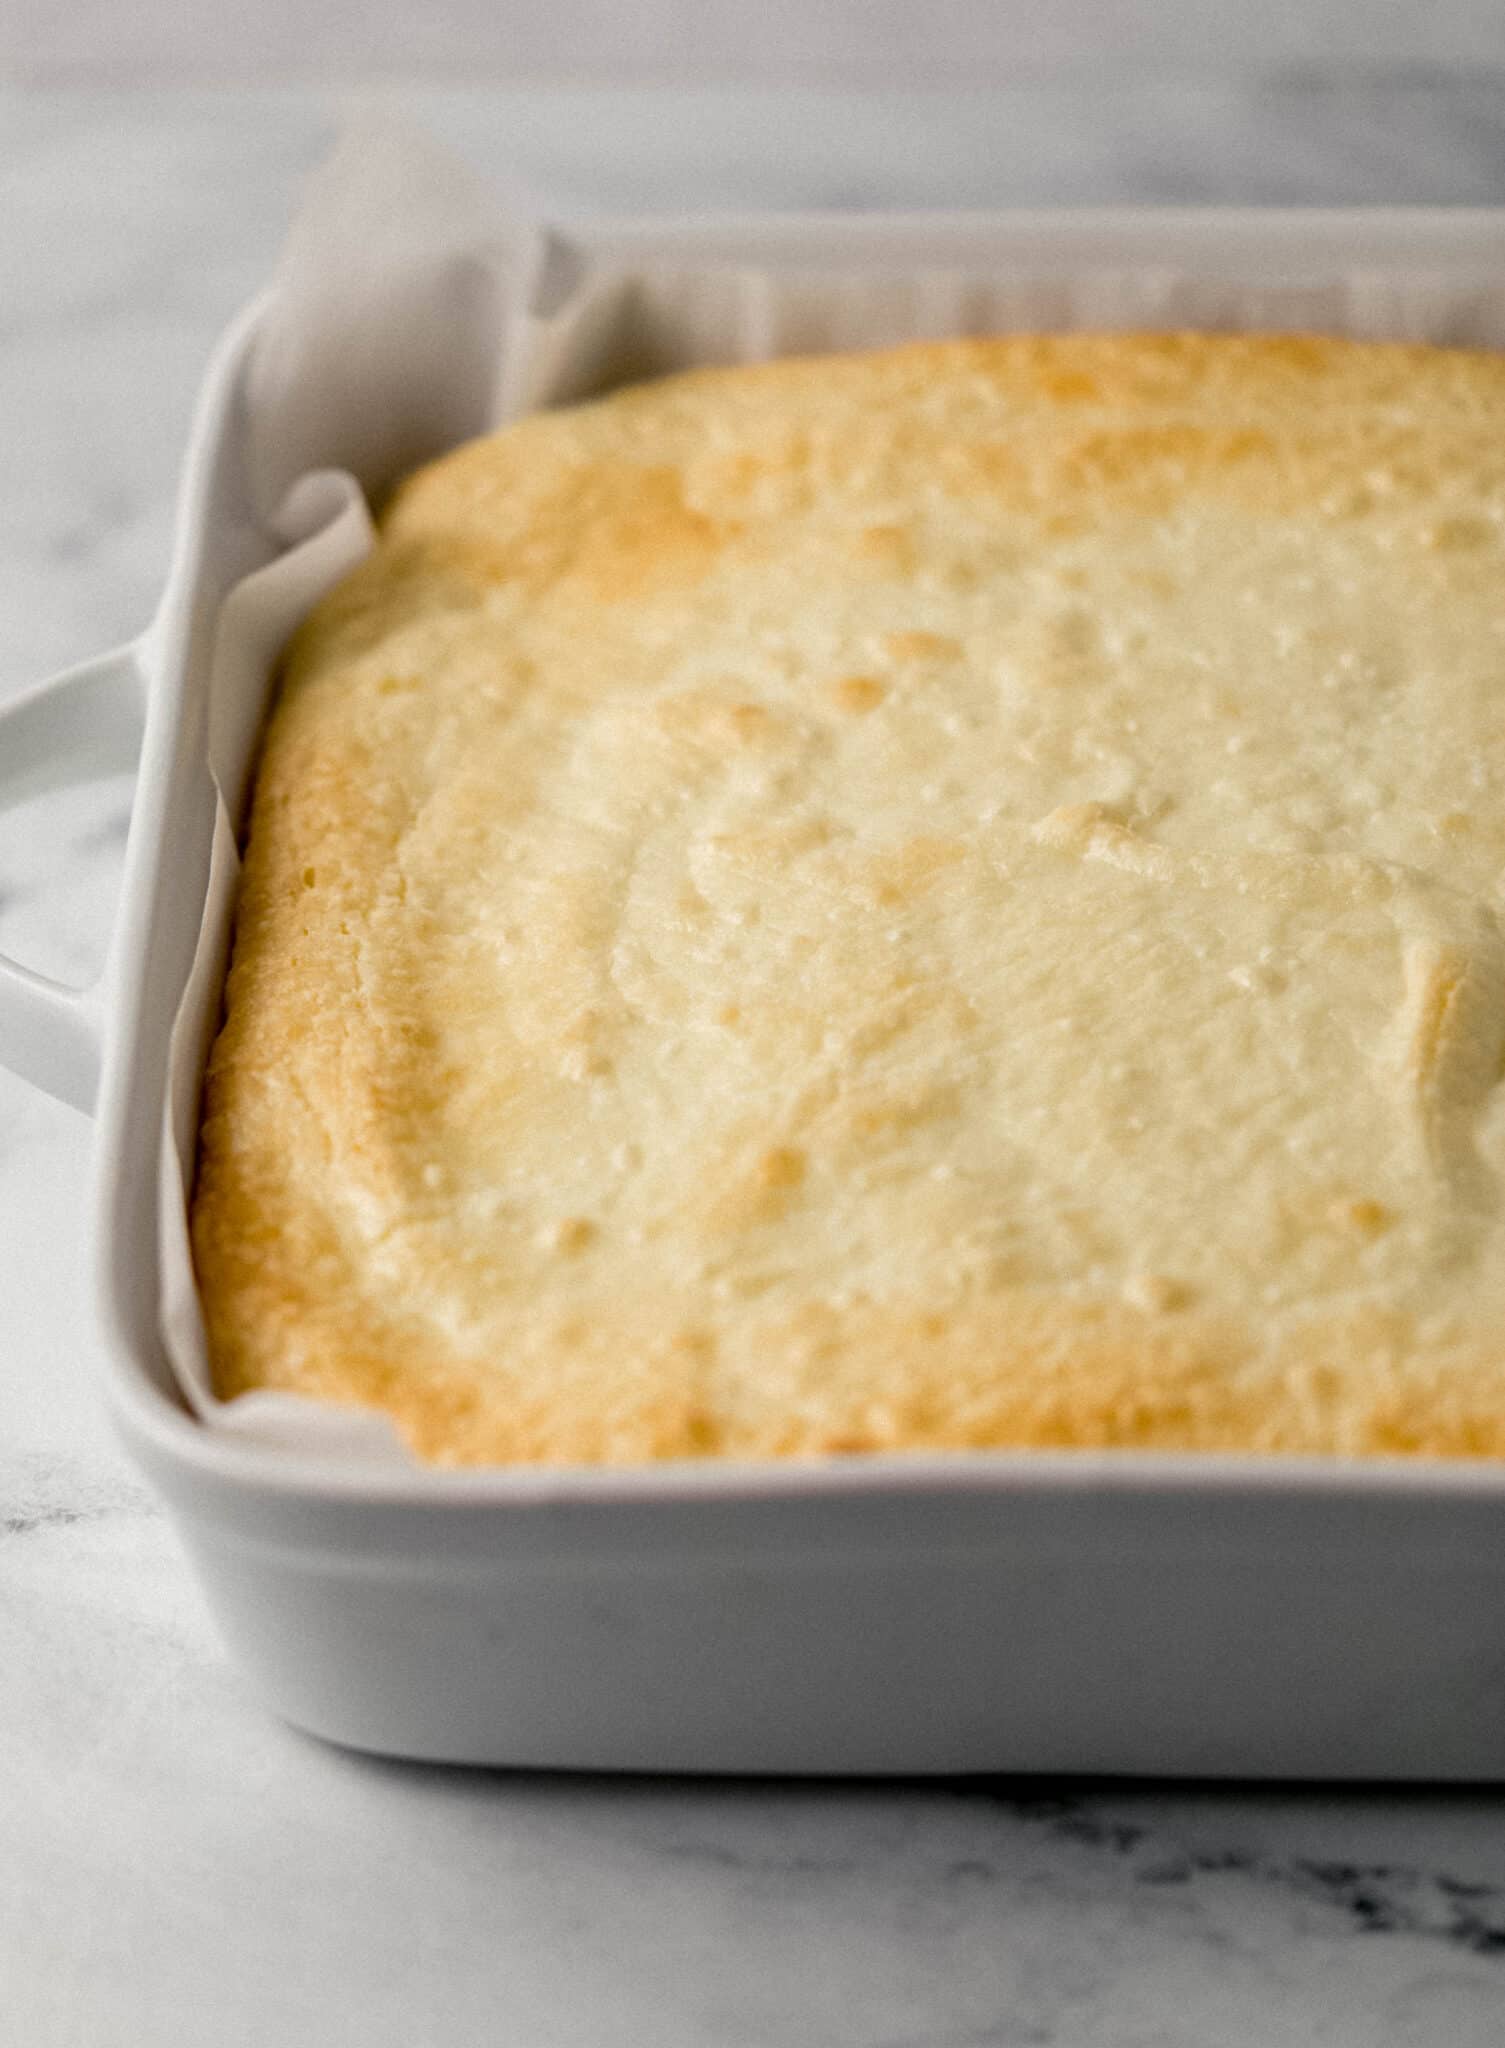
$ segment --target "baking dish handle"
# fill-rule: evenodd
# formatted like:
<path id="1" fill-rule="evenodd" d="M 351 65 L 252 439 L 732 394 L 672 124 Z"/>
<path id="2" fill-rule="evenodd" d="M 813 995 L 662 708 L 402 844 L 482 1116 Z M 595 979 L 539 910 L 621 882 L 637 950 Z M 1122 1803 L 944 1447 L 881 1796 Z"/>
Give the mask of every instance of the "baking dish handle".
<path id="1" fill-rule="evenodd" d="M 60 787 L 134 769 L 139 753 L 145 690 L 140 646 L 135 642 L 69 670 L 0 706 L 0 809 Z M 0 1065 L 85 1112 L 92 1110 L 99 1074 L 102 1033 L 102 991 L 99 983 L 80 988 L 50 978 L 0 954 Z"/>

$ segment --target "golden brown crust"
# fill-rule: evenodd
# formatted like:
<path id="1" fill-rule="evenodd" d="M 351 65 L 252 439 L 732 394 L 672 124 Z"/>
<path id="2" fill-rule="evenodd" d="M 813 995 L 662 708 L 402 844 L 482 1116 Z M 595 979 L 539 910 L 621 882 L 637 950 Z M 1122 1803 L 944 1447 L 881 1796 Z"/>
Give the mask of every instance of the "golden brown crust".
<path id="1" fill-rule="evenodd" d="M 1505 1059 L 1505 625 L 1505 362 L 1491 355 L 1291 337 L 1078 336 L 969 341 L 689 375 L 525 422 L 435 463 L 398 492 L 374 555 L 314 612 L 291 648 L 255 791 L 224 1026 L 210 1064 L 192 1229 L 219 1391 L 272 1387 L 387 1409 L 420 1454 L 443 1463 L 612 1461 L 899 1448 L 1069 1444 L 1505 1456 L 1505 1118 L 1498 1084 Z"/>

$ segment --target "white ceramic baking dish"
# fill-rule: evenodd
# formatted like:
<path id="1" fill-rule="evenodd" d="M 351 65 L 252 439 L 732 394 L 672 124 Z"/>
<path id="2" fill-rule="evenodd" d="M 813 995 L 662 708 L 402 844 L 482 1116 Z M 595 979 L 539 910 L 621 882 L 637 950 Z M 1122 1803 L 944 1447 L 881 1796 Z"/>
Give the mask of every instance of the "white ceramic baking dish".
<path id="1" fill-rule="evenodd" d="M 136 802 L 110 959 L 98 989 L 67 992 L 5 963 L 0 974 L 0 1058 L 97 1117 L 96 1262 L 108 1401 L 132 1450 L 166 1498 L 232 1650 L 278 1712 L 327 1738 L 373 1750 L 494 1765 L 828 1773 L 1014 1771 L 1480 1778 L 1505 1774 L 1505 1468 L 1103 1454 L 934 1456 L 754 1468 L 690 1463 L 635 1471 L 356 1472 L 346 1463 L 236 1440 L 191 1418 L 176 1390 L 158 1331 L 155 1189 L 167 1031 L 192 952 L 209 859 L 213 804 L 202 763 L 207 650 L 223 594 L 273 549 L 249 510 L 243 466 L 243 370 L 261 310 L 252 308 L 220 349 L 197 414 L 167 595 L 146 638 L 7 707 L 0 722 L 0 771 L 13 789 L 89 771 L 132 753 L 144 708 Z M 601 231 L 618 249 L 796 262 L 951 260 L 1194 269 L 1318 280 L 1336 266 L 1414 264 L 1419 280 L 1495 283 L 1505 258 L 1505 215 L 1092 215 L 716 224 Z"/>

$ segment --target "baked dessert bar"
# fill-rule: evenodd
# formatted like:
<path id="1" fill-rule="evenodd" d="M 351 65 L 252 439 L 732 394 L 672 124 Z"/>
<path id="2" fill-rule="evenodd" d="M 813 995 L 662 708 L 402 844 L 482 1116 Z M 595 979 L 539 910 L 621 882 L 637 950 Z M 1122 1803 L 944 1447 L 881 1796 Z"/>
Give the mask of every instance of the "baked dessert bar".
<path id="1" fill-rule="evenodd" d="M 419 1455 L 443 1463 L 636 1461 L 999 1446 L 1095 1446 L 1496 1456 L 1505 1451 L 1505 941 L 1505 357 L 1308 337 L 1076 335 L 967 341 L 693 373 L 529 419 L 433 463 L 395 493 L 372 557 L 319 605 L 289 650 L 255 785 L 225 1013 L 208 1076 L 192 1232 L 218 1390 L 270 1387 L 387 1410 Z"/>

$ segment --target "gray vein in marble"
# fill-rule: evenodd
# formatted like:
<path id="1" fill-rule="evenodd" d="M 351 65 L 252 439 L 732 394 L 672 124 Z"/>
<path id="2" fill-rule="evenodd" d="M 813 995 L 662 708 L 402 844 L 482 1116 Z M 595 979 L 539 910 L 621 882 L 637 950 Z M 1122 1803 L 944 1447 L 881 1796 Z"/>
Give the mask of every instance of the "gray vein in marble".
<path id="1" fill-rule="evenodd" d="M 14 1451 L 0 1463 L 0 1538 L 26 1536 L 45 1531 L 70 1529 L 120 1518 L 159 1517 L 163 1511 L 152 1492 L 123 1469 L 103 1476 L 84 1467 L 73 1457 L 38 1451 Z"/>
<path id="2" fill-rule="evenodd" d="M 1371 1864 L 1305 1857 L 1279 1858 L 1234 1848 L 1212 1851 L 1187 1849 L 1168 1841 L 1153 1828 L 1103 1817 L 1091 1806 L 1071 1799 L 1009 1798 L 1011 1811 L 1057 1838 L 1123 1858 L 1129 1878 L 1139 1886 L 1186 1885 L 1198 1878 L 1228 1876 L 1291 1890 L 1341 1916 L 1352 1934 L 1396 1933 L 1456 1945 L 1470 1953 L 1505 1960 L 1505 1886 L 1398 1863 Z"/>
<path id="3" fill-rule="evenodd" d="M 128 1511 L 116 1505 L 87 1508 L 56 1505 L 17 1512 L 0 1512 L 0 1537 L 29 1535 L 44 1530 L 75 1527 L 81 1524 L 100 1521 Z"/>
<path id="4" fill-rule="evenodd" d="M 1453 1946 L 1473 1955 L 1505 1961 L 1505 1883 L 1464 1877 L 1403 1862 L 1370 1863 L 1342 1858 L 1273 1855 L 1235 1846 L 1205 1849 L 1184 1844 L 1150 1822 L 1131 1821 L 1103 1812 L 1098 1797 L 985 1789 L 980 1781 L 961 1781 L 953 1795 L 965 1805 L 987 1804 L 1004 1820 L 1118 1865 L 1130 1886 L 1146 1889 L 1190 1887 L 1199 1880 L 1225 1878 L 1287 1892 L 1334 1915 L 1346 1935 L 1396 1934 Z M 745 1847 L 696 1838 L 663 1843 L 663 1854 L 676 1862 L 764 1877 L 797 1880 L 854 1872 L 865 1860 L 849 1854 L 822 1856 L 799 1851 L 749 1853 Z M 996 1863 L 969 1854 L 936 1867 L 931 1876 L 942 1890 L 994 1885 L 1005 1875 Z"/>

